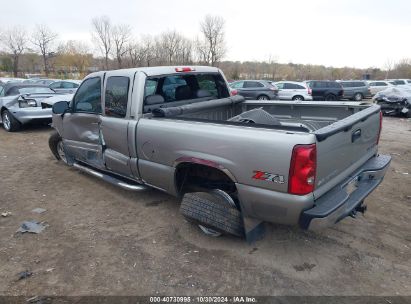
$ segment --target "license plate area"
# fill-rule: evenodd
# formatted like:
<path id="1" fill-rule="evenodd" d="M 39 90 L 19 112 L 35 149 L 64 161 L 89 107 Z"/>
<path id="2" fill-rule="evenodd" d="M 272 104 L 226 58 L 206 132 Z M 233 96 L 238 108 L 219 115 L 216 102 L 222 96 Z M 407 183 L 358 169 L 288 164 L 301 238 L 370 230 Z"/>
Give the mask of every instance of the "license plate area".
<path id="1" fill-rule="evenodd" d="M 349 195 L 353 192 L 358 188 L 358 185 L 359 177 L 357 176 L 348 183 L 345 189 L 348 195 Z"/>

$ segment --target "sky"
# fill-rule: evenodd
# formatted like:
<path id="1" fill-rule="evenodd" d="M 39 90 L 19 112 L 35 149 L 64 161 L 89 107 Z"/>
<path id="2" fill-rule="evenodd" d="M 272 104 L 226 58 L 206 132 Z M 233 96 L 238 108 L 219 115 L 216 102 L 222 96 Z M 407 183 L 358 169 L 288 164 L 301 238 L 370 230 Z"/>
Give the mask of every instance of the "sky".
<path id="1" fill-rule="evenodd" d="M 266 61 L 271 58 L 283 63 L 321 64 L 327 66 L 341 67 L 346 66 L 362 68 L 373 67 L 383 68 L 388 61 L 398 61 L 404 58 L 411 58 L 411 0 L 283 0 L 279 1 L 259 0 L 201 0 L 112 0 L 108 1 L 84 0 L 57 1 L 53 0 L 0 0 L 7 12 L 3 11 L 0 21 L 0 29 L 16 25 L 24 26 L 29 32 L 36 24 L 46 24 L 54 31 L 59 33 L 59 40 L 83 40 L 91 44 L 91 18 L 107 14 L 113 23 L 124 23 L 132 26 L 135 37 L 147 34 L 155 35 L 168 30 L 177 30 L 190 39 L 199 35 L 199 24 L 206 14 L 222 16 L 225 20 L 225 33 L 227 49 L 226 60 L 243 61 Z"/>

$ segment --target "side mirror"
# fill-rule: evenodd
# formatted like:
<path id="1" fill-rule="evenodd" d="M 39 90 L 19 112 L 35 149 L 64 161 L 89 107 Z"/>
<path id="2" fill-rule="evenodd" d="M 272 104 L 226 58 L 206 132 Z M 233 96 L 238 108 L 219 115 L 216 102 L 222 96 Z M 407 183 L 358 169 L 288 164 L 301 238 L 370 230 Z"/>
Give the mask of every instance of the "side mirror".
<path id="1" fill-rule="evenodd" d="M 59 101 L 61 102 L 57 102 L 52 106 L 52 110 L 53 114 L 64 114 L 69 108 L 69 103 L 66 101 Z"/>

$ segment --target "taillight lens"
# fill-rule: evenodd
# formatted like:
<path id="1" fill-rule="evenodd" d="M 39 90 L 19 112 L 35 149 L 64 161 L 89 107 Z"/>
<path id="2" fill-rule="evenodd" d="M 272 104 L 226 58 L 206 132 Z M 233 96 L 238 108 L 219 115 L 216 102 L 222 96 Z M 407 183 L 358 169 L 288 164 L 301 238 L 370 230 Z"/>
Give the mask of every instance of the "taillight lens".
<path id="1" fill-rule="evenodd" d="M 310 145 L 298 145 L 294 146 L 291 159 L 289 176 L 288 191 L 291 194 L 300 195 L 304 195 L 313 192 L 315 185 L 317 153 L 316 152 L 316 144 Z"/>
<path id="2" fill-rule="evenodd" d="M 383 117 L 382 111 L 380 111 L 379 116 L 380 119 L 379 124 L 379 130 L 376 144 L 378 145 L 379 143 L 380 138 L 382 129 L 382 125 Z"/>
<path id="3" fill-rule="evenodd" d="M 230 91 L 230 95 L 233 96 L 237 95 L 238 93 L 238 91 L 234 89 L 231 89 Z"/>
<path id="4" fill-rule="evenodd" d="M 308 95 L 312 95 L 312 89 L 310 88 L 308 88 Z"/>

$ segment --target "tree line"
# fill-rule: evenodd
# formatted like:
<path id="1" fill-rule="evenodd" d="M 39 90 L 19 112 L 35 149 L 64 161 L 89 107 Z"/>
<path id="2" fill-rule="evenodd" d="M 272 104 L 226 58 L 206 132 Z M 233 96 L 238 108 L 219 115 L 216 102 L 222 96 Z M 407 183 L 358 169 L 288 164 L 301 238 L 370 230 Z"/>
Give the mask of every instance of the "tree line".
<path id="1" fill-rule="evenodd" d="M 36 25 L 32 31 L 28 31 L 19 25 L 0 31 L 0 71 L 11 72 L 16 77 L 25 73 L 44 73 L 47 77 L 71 75 L 75 72 L 80 78 L 92 71 L 145 66 L 174 65 L 191 65 L 195 64 L 217 66 L 221 68 L 229 79 L 269 79 L 273 80 L 342 79 L 360 79 L 367 75 L 372 79 L 397 78 L 411 78 L 411 60 L 406 59 L 396 62 L 388 60 L 383 69 L 375 68 L 361 69 L 348 67 L 338 68 L 307 64 L 281 63 L 271 56 L 264 61 L 258 62 L 236 62 L 223 60 L 226 54 L 225 25 L 224 19 L 219 16 L 207 15 L 200 22 L 198 35 L 193 39 L 187 37 L 175 30 L 168 30 L 156 35 L 143 35 L 137 39 L 134 35 L 132 27 L 127 24 L 114 24 L 107 15 L 93 18 L 90 23 L 91 41 L 92 48 L 87 42 L 73 40 L 65 41 L 59 41 L 59 35 L 45 25 Z"/>

